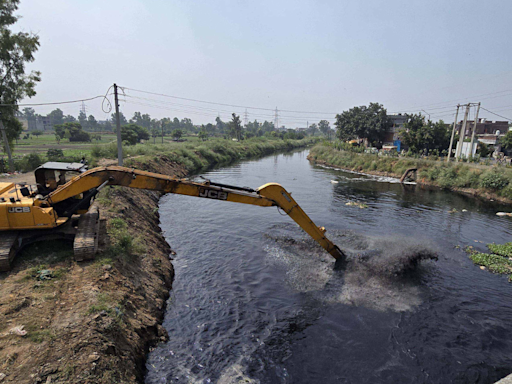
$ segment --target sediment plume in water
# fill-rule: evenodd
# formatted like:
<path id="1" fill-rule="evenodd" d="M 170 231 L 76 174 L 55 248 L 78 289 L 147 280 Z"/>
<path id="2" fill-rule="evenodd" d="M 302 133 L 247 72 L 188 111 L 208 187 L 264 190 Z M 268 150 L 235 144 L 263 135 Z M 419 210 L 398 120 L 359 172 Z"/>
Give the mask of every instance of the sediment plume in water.
<path id="1" fill-rule="evenodd" d="M 366 307 L 379 310 L 408 311 L 421 304 L 420 286 L 416 279 L 408 278 L 411 272 L 415 271 L 420 263 L 425 260 L 437 260 L 438 252 L 428 243 L 398 236 L 382 238 L 366 236 L 350 232 L 329 232 L 329 238 L 347 253 L 347 260 L 342 271 L 334 271 L 334 259 L 312 240 L 304 237 L 292 228 L 284 226 L 276 229 L 272 235 L 267 235 L 268 242 L 266 248 L 269 258 L 269 262 L 285 266 L 287 283 L 295 290 L 306 293 L 319 300 L 326 302 L 336 302 Z"/>

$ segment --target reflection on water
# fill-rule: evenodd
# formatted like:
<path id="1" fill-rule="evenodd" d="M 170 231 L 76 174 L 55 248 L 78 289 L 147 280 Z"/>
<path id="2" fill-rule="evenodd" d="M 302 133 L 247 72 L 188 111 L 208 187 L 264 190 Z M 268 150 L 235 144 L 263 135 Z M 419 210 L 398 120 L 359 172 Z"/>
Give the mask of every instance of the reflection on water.
<path id="1" fill-rule="evenodd" d="M 263 208 L 170 195 L 163 198 L 161 204 L 162 227 L 169 242 L 178 253 L 175 260 L 176 277 L 164 324 L 170 335 L 169 342 L 158 346 L 149 356 L 146 383 L 401 383 L 490 383 L 512 372 L 512 290 L 505 277 L 493 275 L 474 266 L 456 246 L 469 244 L 483 250 L 485 245 L 474 241 L 503 242 L 511 240 L 512 220 L 494 216 L 504 207 L 441 191 L 397 184 L 359 175 L 311 166 L 306 159 L 306 151 L 287 155 L 278 155 L 210 172 L 204 176 L 218 182 L 254 187 L 273 181 L 283 184 L 317 224 L 328 228 L 327 235 L 349 254 L 345 270 L 333 270 L 333 259 L 305 235 L 288 217 L 279 215 L 275 208 Z M 345 205 L 350 200 L 369 205 L 365 210 Z"/>

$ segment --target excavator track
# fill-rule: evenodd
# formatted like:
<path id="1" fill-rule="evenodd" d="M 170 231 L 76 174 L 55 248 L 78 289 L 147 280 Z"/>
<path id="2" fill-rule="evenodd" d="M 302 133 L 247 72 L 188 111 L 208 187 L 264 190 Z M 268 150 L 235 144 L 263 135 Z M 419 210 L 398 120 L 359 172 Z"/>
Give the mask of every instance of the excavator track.
<path id="1" fill-rule="evenodd" d="M 18 243 L 19 231 L 8 231 L 0 234 L 0 271 L 2 272 L 11 270 L 10 269 L 11 262 L 14 258 L 18 249 Z"/>
<path id="2" fill-rule="evenodd" d="M 76 261 L 93 260 L 98 249 L 99 231 L 100 224 L 99 215 L 99 210 L 97 206 L 93 204 L 88 212 L 82 215 L 78 223 L 78 227 L 73 246 L 74 250 L 74 256 Z"/>

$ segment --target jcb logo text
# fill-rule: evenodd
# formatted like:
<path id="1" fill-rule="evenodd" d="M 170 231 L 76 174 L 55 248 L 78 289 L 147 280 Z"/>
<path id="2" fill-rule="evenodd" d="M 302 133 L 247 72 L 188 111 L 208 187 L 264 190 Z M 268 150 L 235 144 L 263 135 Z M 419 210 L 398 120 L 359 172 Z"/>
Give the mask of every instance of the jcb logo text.
<path id="1" fill-rule="evenodd" d="M 30 207 L 9 207 L 8 210 L 9 213 L 30 213 Z"/>
<path id="2" fill-rule="evenodd" d="M 228 194 L 227 192 L 213 190 L 202 188 L 199 192 L 199 197 L 200 197 L 223 200 L 227 200 Z"/>

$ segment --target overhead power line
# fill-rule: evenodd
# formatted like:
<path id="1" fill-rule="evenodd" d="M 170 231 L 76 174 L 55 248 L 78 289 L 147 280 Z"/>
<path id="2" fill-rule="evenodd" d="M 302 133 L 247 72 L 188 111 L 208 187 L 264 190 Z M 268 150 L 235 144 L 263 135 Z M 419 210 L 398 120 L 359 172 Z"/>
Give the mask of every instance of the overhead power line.
<path id="1" fill-rule="evenodd" d="M 158 93 L 140 90 L 130 88 L 126 87 L 121 87 L 127 90 L 160 96 L 165 97 L 177 99 L 208 104 L 225 106 L 239 108 L 245 108 L 250 109 L 263 110 L 275 112 L 275 109 L 267 108 L 255 107 L 240 105 L 228 104 L 201 100 L 181 97 Z M 325 115 L 334 115 L 339 112 L 328 112 L 306 111 L 281 110 L 281 112 L 298 113 L 322 114 Z"/>
<path id="2" fill-rule="evenodd" d="M 512 121 L 512 119 L 501 115 L 495 113 L 489 110 L 482 107 L 480 108 L 492 114 L 508 120 L 508 121 Z"/>
<path id="3" fill-rule="evenodd" d="M 101 96 L 97 96 L 89 98 L 76 100 L 68 101 L 57 102 L 43 103 L 31 103 L 11 104 L 0 104 L 0 106 L 39 106 L 52 105 L 67 104 L 83 102 L 92 100 L 100 98 L 104 98 L 107 96 L 99 95 Z"/>

